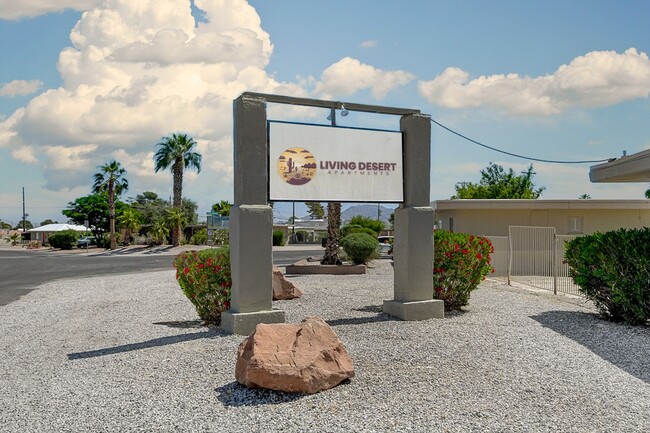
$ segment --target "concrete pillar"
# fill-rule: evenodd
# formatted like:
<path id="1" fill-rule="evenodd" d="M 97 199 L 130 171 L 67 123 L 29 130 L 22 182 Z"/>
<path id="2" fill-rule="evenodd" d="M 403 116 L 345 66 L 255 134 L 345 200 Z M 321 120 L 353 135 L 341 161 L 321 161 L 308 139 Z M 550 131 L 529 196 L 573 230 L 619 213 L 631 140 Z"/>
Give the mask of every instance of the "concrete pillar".
<path id="1" fill-rule="evenodd" d="M 384 312 L 404 320 L 424 320 L 432 318 L 444 318 L 444 301 L 433 299 L 433 235 L 434 213 L 430 205 L 430 145 L 431 125 L 429 116 L 414 114 L 401 117 L 400 128 L 404 135 L 404 203 L 394 213 L 395 226 L 393 255 L 394 259 L 394 299 L 384 301 Z"/>
<path id="2" fill-rule="evenodd" d="M 235 202 L 230 215 L 230 251 L 232 284 L 230 309 L 222 314 L 221 328 L 233 334 L 247 335 L 254 331 L 257 323 L 280 323 L 285 321 L 284 310 L 272 310 L 272 244 L 273 212 L 267 201 L 268 169 L 266 119 L 266 106 L 262 99 L 246 97 L 241 97 L 234 101 L 234 182 Z"/>

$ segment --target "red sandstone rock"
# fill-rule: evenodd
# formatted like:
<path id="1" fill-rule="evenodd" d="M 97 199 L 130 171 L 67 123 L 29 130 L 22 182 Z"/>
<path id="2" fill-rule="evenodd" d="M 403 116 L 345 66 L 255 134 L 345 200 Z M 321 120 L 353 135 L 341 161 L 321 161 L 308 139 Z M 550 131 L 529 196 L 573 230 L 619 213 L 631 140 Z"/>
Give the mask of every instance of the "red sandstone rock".
<path id="1" fill-rule="evenodd" d="M 303 292 L 296 286 L 293 283 L 286 279 L 279 267 L 273 266 L 273 277 L 272 281 L 273 295 L 273 300 L 288 300 L 300 297 L 303 295 Z"/>
<path id="2" fill-rule="evenodd" d="M 250 388 L 266 388 L 280 391 L 312 394 L 329 389 L 354 376 L 354 370 L 352 361 L 342 343 L 328 324 L 318 317 L 309 317 L 299 324 L 258 324 L 255 331 L 239 345 L 236 367 L 236 381 Z"/>

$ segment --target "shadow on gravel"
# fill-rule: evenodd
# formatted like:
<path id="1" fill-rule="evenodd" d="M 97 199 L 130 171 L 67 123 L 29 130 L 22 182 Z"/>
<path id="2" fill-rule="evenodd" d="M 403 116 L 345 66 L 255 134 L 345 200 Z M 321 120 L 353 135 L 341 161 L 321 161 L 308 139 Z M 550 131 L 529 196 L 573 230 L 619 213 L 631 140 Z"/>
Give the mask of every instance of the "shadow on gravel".
<path id="1" fill-rule="evenodd" d="M 154 322 L 153 325 L 161 325 L 173 328 L 189 329 L 190 328 L 202 328 L 206 326 L 203 320 L 197 319 L 199 320 L 185 321 L 180 321 L 158 322 Z"/>
<path id="2" fill-rule="evenodd" d="M 266 389 L 251 389 L 235 381 L 215 389 L 219 401 L 225 406 L 233 407 L 252 406 L 256 406 L 285 403 L 297 400 L 306 396 L 306 394 L 296 393 L 288 393 Z"/>
<path id="3" fill-rule="evenodd" d="M 100 349 L 89 351 L 73 353 L 68 354 L 68 360 L 73 360 L 90 358 L 127 352 L 172 344 L 189 341 L 207 338 L 222 337 L 229 335 L 223 331 L 216 329 L 210 329 L 206 331 L 179 335 L 163 337 L 154 339 L 139 343 L 135 343 Z"/>
<path id="4" fill-rule="evenodd" d="M 355 311 L 370 313 L 376 313 L 376 316 L 369 316 L 345 318 L 327 320 L 325 322 L 331 326 L 346 325 L 358 325 L 372 323 L 391 321 L 397 321 L 399 320 L 387 314 L 383 313 L 383 306 L 379 305 L 370 305 L 351 309 Z"/>
<path id="5" fill-rule="evenodd" d="M 549 311 L 530 317 L 542 325 L 582 345 L 598 356 L 630 374 L 650 384 L 650 331 L 650 327 L 633 327 L 604 321 L 594 314 L 574 311 Z"/>

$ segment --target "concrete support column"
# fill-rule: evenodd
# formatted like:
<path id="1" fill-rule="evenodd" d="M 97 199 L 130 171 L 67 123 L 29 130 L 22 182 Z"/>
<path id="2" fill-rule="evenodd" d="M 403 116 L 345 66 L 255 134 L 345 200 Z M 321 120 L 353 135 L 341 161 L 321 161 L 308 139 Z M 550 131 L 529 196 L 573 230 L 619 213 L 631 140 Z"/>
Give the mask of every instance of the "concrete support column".
<path id="1" fill-rule="evenodd" d="M 404 202 L 400 208 L 395 211 L 395 238 L 393 251 L 394 263 L 394 299 L 384 301 L 384 312 L 404 320 L 424 320 L 432 318 L 444 318 L 444 301 L 433 299 L 433 235 L 434 213 L 429 203 L 430 185 L 430 145 L 431 125 L 429 116 L 414 114 L 401 117 L 400 128 L 404 135 Z"/>
<path id="2" fill-rule="evenodd" d="M 268 169 L 266 119 L 266 106 L 262 99 L 243 96 L 234 101 L 234 179 L 235 203 L 230 214 L 230 251 L 232 284 L 230 309 L 222 314 L 221 328 L 233 334 L 247 335 L 254 331 L 258 323 L 280 323 L 285 321 L 284 310 L 272 310 L 272 246 L 273 212 L 267 201 Z"/>

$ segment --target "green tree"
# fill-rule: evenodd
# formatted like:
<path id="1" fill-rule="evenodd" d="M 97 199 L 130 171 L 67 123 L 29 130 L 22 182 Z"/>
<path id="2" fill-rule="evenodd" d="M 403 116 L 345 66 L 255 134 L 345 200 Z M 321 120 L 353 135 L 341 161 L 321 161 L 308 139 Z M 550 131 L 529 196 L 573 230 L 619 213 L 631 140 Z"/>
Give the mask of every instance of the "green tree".
<path id="1" fill-rule="evenodd" d="M 18 233 L 12 233 L 6 240 L 7 243 L 11 242 L 11 246 L 16 246 L 20 241 L 22 236 Z"/>
<path id="2" fill-rule="evenodd" d="M 153 225 L 155 221 L 162 219 L 165 215 L 165 209 L 169 208 L 170 206 L 169 202 L 159 197 L 156 193 L 150 191 L 146 191 L 128 199 L 130 206 L 139 212 L 141 216 L 141 223 L 147 225 Z"/>
<path id="3" fill-rule="evenodd" d="M 532 163 L 522 175 L 516 175 L 511 168 L 506 172 L 503 167 L 490 162 L 488 167 L 481 171 L 481 179 L 478 184 L 467 182 L 460 182 L 455 185 L 456 193 L 451 199 L 538 199 L 546 187 L 541 187 L 536 189 L 532 179 L 534 174 Z"/>
<path id="4" fill-rule="evenodd" d="M 175 228 L 179 228 L 178 238 L 177 240 L 179 244 L 182 236 L 182 232 L 180 232 L 180 228 L 186 225 L 187 221 L 186 216 L 182 209 L 172 208 L 166 210 L 165 221 L 168 227 L 172 228 L 172 230 Z M 173 237 L 173 231 L 172 232 Z"/>
<path id="5" fill-rule="evenodd" d="M 124 241 L 122 242 L 129 245 L 131 238 L 133 232 L 137 232 L 141 226 L 141 217 L 138 211 L 130 207 L 126 207 L 118 218 L 118 220 L 120 227 L 126 229 Z"/>
<path id="6" fill-rule="evenodd" d="M 325 215 L 325 210 L 322 204 L 318 202 L 305 202 L 306 207 L 307 205 L 309 215 L 311 219 L 324 219 Z"/>
<path id="7" fill-rule="evenodd" d="M 182 193 L 183 173 L 186 168 L 195 168 L 200 174 L 202 156 L 198 153 L 193 151 L 197 143 L 190 137 L 185 134 L 174 134 L 170 137 L 163 137 L 161 142 L 157 143 L 158 149 L 154 155 L 154 166 L 155 172 L 171 168 L 173 179 L 173 208 L 180 210 L 182 206 Z M 172 246 L 178 246 L 180 242 L 180 234 L 181 228 L 180 225 L 172 228 Z"/>
<path id="8" fill-rule="evenodd" d="M 29 230 L 33 228 L 34 228 L 33 223 L 32 222 L 28 220 L 24 220 L 24 225 L 22 218 L 19 223 L 12 229 L 17 230 L 21 230 L 24 228 L 26 229 L 24 230 Z"/>
<path id="9" fill-rule="evenodd" d="M 233 205 L 229 202 L 225 200 L 220 200 L 220 202 L 212 204 L 212 212 L 216 212 L 217 213 L 221 216 L 229 216 L 230 214 L 231 209 Z"/>
<path id="10" fill-rule="evenodd" d="M 339 257 L 340 226 L 341 224 L 341 203 L 337 202 L 329 202 L 327 209 L 328 233 L 323 260 L 321 260 L 321 264 L 341 264 Z"/>
<path id="11" fill-rule="evenodd" d="M 58 221 L 55 221 L 51 219 L 46 219 L 40 223 L 40 227 L 41 226 L 52 224 L 58 224 Z"/>
<path id="12" fill-rule="evenodd" d="M 117 247 L 117 243 L 115 235 L 115 219 L 116 221 L 115 204 L 116 198 L 128 189 L 128 182 L 125 177 L 126 169 L 122 168 L 119 162 L 113 160 L 99 167 L 100 171 L 94 175 L 93 192 L 96 193 L 106 192 L 108 200 L 109 212 L 110 249 L 114 251 Z"/>
<path id="13" fill-rule="evenodd" d="M 189 225 L 198 224 L 198 214 L 197 212 L 198 208 L 198 204 L 194 201 L 188 198 L 182 198 L 182 204 L 181 208 L 185 216 L 186 224 Z"/>
<path id="14" fill-rule="evenodd" d="M 12 227 L 9 223 L 2 221 L 0 221 L 0 229 L 4 229 L 8 230 L 12 229 Z"/>
<path id="15" fill-rule="evenodd" d="M 169 234 L 169 230 L 163 217 L 161 219 L 155 222 L 150 229 L 149 234 L 154 244 L 159 245 L 164 244 L 166 239 Z"/>
<path id="16" fill-rule="evenodd" d="M 69 202 L 66 209 L 62 211 L 62 214 L 75 224 L 82 225 L 88 220 L 90 230 L 97 237 L 101 237 L 102 233 L 110 231 L 108 198 L 106 193 L 92 194 L 78 198 L 73 202 Z M 119 216 L 127 205 L 118 200 L 115 203 L 116 215 Z"/>
<path id="17" fill-rule="evenodd" d="M 583 200 L 587 199 L 591 199 L 591 196 L 588 194 L 583 194 L 579 196 L 578 199 Z"/>

